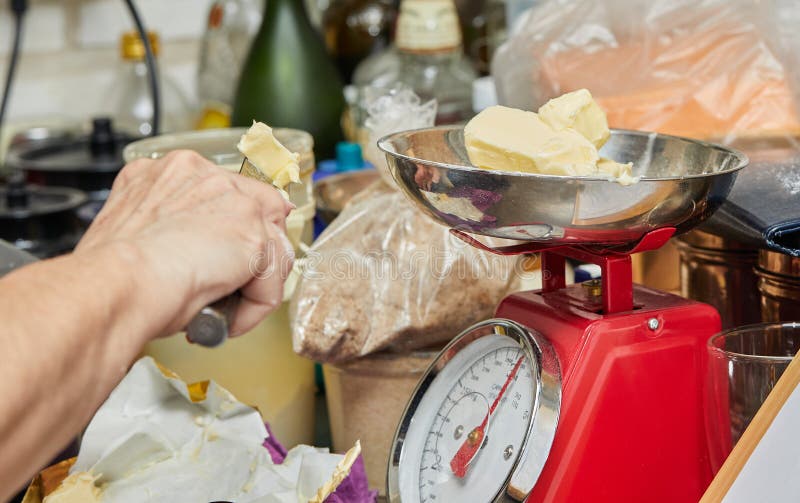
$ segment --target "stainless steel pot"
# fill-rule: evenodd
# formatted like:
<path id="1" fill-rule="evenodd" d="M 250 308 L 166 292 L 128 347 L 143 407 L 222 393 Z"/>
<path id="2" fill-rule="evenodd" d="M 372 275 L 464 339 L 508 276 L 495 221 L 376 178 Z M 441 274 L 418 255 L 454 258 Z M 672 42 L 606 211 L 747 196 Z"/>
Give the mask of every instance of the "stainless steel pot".
<path id="1" fill-rule="evenodd" d="M 674 240 L 679 250 L 680 262 L 681 294 L 685 297 L 707 303 L 715 307 L 720 313 L 723 329 L 761 322 L 760 296 L 758 288 L 758 278 L 754 270 L 758 256 L 758 251 L 724 238 L 700 231 L 692 231 Z"/>
<path id="2" fill-rule="evenodd" d="M 800 257 L 796 257 L 771 251 L 761 250 L 758 257 L 758 264 L 754 272 L 758 277 L 758 288 L 761 294 L 761 314 L 764 321 L 777 322 L 800 321 Z"/>
<path id="3" fill-rule="evenodd" d="M 79 216 L 80 209 L 87 203 L 87 196 L 79 190 L 62 187 L 38 187 L 26 185 L 21 179 L 11 180 L 7 186 L 0 186 L 0 238 L 9 242 L 19 249 L 27 252 L 39 258 L 47 258 L 71 251 L 77 243 L 86 228 L 86 224 Z"/>

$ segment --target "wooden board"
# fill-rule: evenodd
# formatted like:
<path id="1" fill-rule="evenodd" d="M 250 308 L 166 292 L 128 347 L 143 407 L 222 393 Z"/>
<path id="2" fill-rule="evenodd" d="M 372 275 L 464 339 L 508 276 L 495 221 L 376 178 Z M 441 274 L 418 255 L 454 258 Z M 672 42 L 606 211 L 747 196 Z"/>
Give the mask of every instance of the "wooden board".
<path id="1" fill-rule="evenodd" d="M 760 501 L 774 503 L 800 501 L 800 387 L 800 357 L 796 356 L 781 377 L 734 448 L 703 497 L 700 503 L 747 503 Z"/>

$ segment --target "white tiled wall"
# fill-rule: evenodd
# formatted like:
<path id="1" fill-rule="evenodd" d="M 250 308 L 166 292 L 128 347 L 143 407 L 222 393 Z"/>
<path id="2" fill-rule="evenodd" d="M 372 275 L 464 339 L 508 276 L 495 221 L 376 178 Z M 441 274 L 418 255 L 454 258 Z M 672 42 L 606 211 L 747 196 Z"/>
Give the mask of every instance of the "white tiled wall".
<path id="1" fill-rule="evenodd" d="M 52 116 L 85 119 L 103 112 L 102 105 L 119 58 L 118 41 L 121 33 L 133 28 L 132 21 L 122 0 L 30 0 L 30 7 L 25 18 L 25 28 L 21 58 L 8 112 L 11 123 Z M 200 40 L 211 0 L 135 0 L 147 28 L 158 32 L 162 40 L 160 61 L 161 69 L 176 81 L 191 101 L 195 100 L 195 75 Z M 12 15 L 8 9 L 8 0 L 0 0 L 0 77 L 4 82 L 13 31 Z"/>

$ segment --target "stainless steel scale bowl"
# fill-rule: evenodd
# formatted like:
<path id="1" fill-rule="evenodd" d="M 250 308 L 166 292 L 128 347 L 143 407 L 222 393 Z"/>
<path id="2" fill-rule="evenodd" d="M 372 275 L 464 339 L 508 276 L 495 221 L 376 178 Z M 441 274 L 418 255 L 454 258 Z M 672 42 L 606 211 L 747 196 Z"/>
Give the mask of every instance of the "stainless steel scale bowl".
<path id="1" fill-rule="evenodd" d="M 553 245 L 634 243 L 650 231 L 663 227 L 676 227 L 676 235 L 687 231 L 708 217 L 725 199 L 735 181 L 736 173 L 747 164 L 746 156 L 734 150 L 700 141 L 652 133 L 614 130 L 600 154 L 617 162 L 633 162 L 633 175 L 641 178 L 636 184 L 625 186 L 601 177 L 570 177 L 479 169 L 470 164 L 464 144 L 463 129 L 457 125 L 396 133 L 379 140 L 379 147 L 386 152 L 390 170 L 401 189 L 424 211 L 442 224 L 467 232 L 516 240 L 544 242 Z"/>

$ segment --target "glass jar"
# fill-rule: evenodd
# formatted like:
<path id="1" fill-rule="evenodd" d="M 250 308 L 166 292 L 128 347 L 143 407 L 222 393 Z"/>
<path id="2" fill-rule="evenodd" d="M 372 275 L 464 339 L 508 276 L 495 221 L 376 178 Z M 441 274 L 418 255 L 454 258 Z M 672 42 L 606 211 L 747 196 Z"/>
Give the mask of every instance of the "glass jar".
<path id="1" fill-rule="evenodd" d="M 706 429 L 712 470 L 716 473 L 744 432 L 769 394 L 800 348 L 800 323 L 763 323 L 736 328 L 713 336 L 708 342 L 709 358 L 709 371 L 706 386 Z"/>

